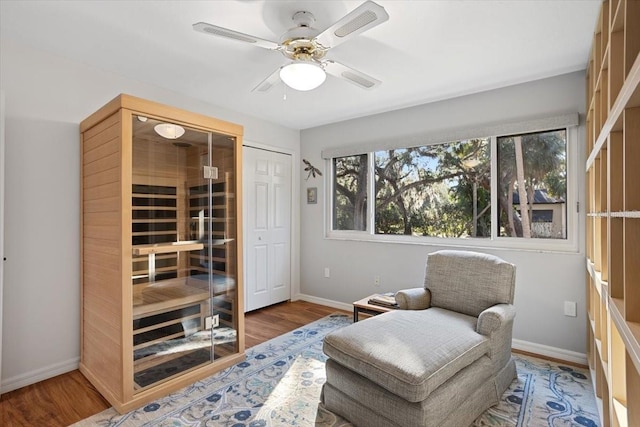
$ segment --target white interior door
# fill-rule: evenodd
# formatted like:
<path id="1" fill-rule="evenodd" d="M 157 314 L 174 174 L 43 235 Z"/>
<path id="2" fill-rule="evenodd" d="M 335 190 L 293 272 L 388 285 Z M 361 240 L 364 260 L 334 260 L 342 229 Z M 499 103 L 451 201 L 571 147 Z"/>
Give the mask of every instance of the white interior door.
<path id="1" fill-rule="evenodd" d="M 243 171 L 245 218 L 245 231 L 245 310 L 250 311 L 289 299 L 291 290 L 291 155 L 250 147 L 243 147 Z"/>

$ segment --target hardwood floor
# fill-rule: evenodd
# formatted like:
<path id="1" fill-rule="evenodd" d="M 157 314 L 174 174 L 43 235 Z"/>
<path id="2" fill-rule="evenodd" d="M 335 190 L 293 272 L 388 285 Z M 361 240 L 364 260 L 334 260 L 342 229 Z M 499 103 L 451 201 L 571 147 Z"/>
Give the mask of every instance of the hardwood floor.
<path id="1" fill-rule="evenodd" d="M 110 406 L 78 370 L 70 372 L 2 395 L 0 402 L 0 426 L 12 427 L 33 426 L 60 427 L 67 426 L 102 411 Z M 245 344 L 247 348 L 251 347 L 340 310 L 302 301 L 277 304 L 245 315 Z"/>

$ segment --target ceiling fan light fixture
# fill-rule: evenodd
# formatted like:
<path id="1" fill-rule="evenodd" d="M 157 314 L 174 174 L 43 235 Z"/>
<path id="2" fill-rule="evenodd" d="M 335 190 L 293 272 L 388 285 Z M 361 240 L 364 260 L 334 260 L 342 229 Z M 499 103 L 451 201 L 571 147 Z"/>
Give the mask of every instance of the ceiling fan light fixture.
<path id="1" fill-rule="evenodd" d="M 167 123 L 162 123 L 154 126 L 155 132 L 161 136 L 167 139 L 177 139 L 181 137 L 185 133 L 185 129 L 178 125 Z"/>
<path id="2" fill-rule="evenodd" d="M 326 73 L 319 65 L 312 62 L 305 62 L 300 61 L 296 62 L 293 62 L 285 66 L 280 69 L 280 77 L 285 84 L 293 89 L 300 91 L 307 91 L 312 90 L 320 86 L 326 80 Z"/>

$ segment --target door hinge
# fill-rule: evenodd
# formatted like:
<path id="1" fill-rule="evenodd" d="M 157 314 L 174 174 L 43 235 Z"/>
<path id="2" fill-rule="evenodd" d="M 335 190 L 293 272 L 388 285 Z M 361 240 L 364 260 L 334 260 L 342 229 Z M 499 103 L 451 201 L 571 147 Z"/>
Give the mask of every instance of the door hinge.
<path id="1" fill-rule="evenodd" d="M 204 165 L 203 170 L 204 179 L 218 179 L 218 169 L 217 167 L 209 166 L 205 166 Z"/>
<path id="2" fill-rule="evenodd" d="M 576 205 L 576 210 L 577 208 L 576 212 L 578 213 L 580 212 L 579 208 L 580 210 L 580 202 L 577 202 Z"/>

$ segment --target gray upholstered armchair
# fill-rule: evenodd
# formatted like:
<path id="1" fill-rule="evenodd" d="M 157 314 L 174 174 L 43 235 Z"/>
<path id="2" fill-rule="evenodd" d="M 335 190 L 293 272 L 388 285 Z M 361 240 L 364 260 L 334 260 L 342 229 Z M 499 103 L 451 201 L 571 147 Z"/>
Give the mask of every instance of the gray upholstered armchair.
<path id="1" fill-rule="evenodd" d="M 368 426 L 466 426 L 496 402 L 516 376 L 515 364 L 511 355 L 512 326 L 515 313 L 513 305 L 515 276 L 515 266 L 497 257 L 469 251 L 440 251 L 427 255 L 425 287 L 397 292 L 396 298 L 401 309 L 359 322 L 330 334 L 324 340 L 324 351 L 329 358 L 326 365 L 327 377 L 322 396 L 323 405 L 357 425 Z"/>

